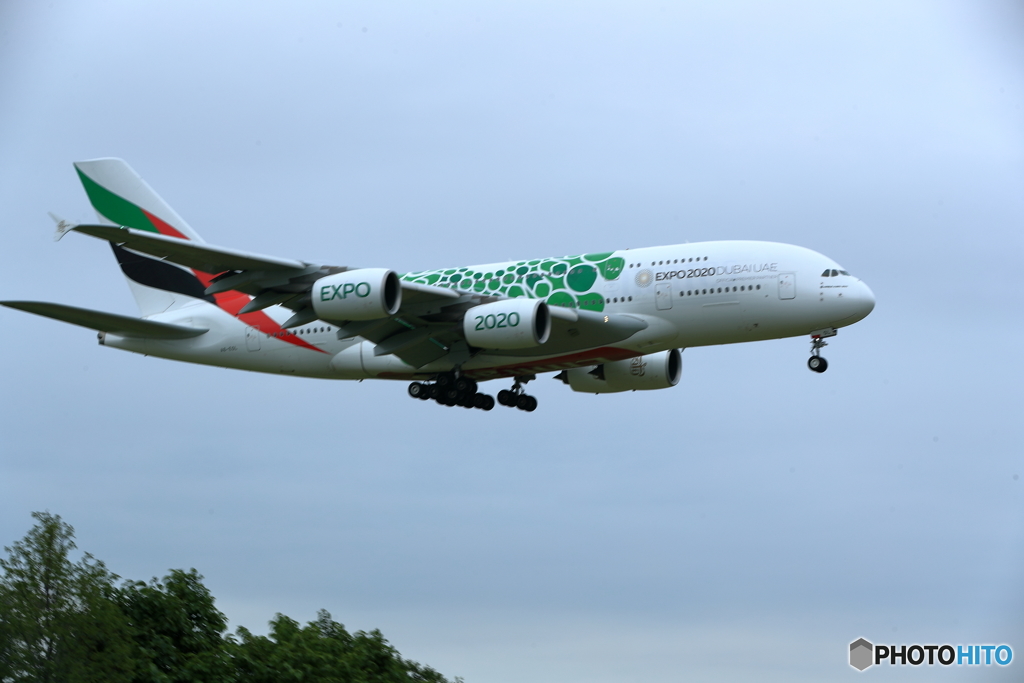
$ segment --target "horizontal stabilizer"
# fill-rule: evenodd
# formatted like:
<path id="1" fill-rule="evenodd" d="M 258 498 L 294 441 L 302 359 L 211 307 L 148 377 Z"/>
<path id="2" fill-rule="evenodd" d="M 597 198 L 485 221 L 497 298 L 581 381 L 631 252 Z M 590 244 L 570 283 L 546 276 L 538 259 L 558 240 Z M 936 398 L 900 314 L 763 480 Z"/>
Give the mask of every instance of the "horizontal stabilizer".
<path id="1" fill-rule="evenodd" d="M 123 337 L 158 339 L 183 339 L 196 337 L 208 331 L 207 329 L 182 326 L 158 322 L 53 303 L 25 301 L 0 301 L 0 305 Z"/>

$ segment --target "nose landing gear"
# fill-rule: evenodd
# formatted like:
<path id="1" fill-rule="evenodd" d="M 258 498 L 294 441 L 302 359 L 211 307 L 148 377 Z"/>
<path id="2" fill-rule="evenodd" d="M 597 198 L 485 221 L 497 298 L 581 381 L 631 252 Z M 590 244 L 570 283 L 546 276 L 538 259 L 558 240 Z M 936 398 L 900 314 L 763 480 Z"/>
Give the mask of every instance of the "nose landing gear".
<path id="1" fill-rule="evenodd" d="M 811 356 L 807 363 L 809 369 L 818 373 L 822 373 L 826 371 L 828 367 L 828 363 L 826 359 L 820 356 L 820 350 L 828 344 L 823 340 L 828 337 L 836 336 L 837 332 L 834 328 L 828 328 L 811 333 Z"/>

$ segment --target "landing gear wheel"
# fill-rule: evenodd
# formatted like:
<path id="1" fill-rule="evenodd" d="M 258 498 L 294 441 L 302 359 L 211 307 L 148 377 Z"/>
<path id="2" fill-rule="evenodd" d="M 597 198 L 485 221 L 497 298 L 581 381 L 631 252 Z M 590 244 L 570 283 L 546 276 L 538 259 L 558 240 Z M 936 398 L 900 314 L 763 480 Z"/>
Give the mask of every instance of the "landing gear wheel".
<path id="1" fill-rule="evenodd" d="M 516 375 L 514 379 L 513 387 L 509 390 L 502 390 L 497 393 L 497 403 L 509 407 L 515 407 L 528 412 L 534 411 L 537 407 L 537 400 L 524 392 L 522 386 L 528 382 L 536 379 L 535 375 Z"/>
<path id="2" fill-rule="evenodd" d="M 516 407 L 530 413 L 537 408 L 537 400 L 523 392 L 521 385 L 534 377 L 517 377 L 513 389 L 498 391 L 497 402 L 493 396 L 477 391 L 477 382 L 471 378 L 455 375 L 455 373 L 443 373 L 435 376 L 432 382 L 411 382 L 408 387 L 410 397 L 422 400 L 434 400 L 437 404 L 449 407 L 459 406 L 469 409 L 475 408 L 490 412 L 497 403 L 509 407 Z"/>
<path id="3" fill-rule="evenodd" d="M 537 401 L 534 397 L 524 394 L 520 394 L 516 402 L 516 407 L 527 412 L 533 412 L 537 407 Z"/>
<path id="4" fill-rule="evenodd" d="M 825 328 L 811 333 L 811 356 L 808 361 L 808 368 L 817 373 L 821 373 L 825 372 L 828 366 L 826 359 L 820 356 L 821 349 L 828 345 L 825 339 L 836 336 L 837 332 L 834 328 Z"/>
<path id="5" fill-rule="evenodd" d="M 473 398 L 473 404 L 475 408 L 487 411 L 492 409 L 495 403 L 494 398 L 489 395 L 481 393 L 476 393 Z"/>

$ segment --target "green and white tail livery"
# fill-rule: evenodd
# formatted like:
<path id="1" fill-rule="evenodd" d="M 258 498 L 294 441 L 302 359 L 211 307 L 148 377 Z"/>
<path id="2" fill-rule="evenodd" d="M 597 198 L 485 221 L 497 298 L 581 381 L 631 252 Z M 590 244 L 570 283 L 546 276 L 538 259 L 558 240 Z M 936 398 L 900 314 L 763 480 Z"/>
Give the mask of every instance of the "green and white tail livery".
<path id="1" fill-rule="evenodd" d="M 203 244 L 201 238 L 124 160 L 115 158 L 103 158 L 88 161 L 76 162 L 74 166 L 88 197 L 102 224 L 122 226 L 173 236 Z"/>
<path id="2" fill-rule="evenodd" d="M 98 330 L 102 345 L 174 360 L 261 372 L 333 379 L 391 379 L 408 381 L 408 395 L 444 405 L 491 410 L 497 403 L 531 413 L 538 404 L 523 386 L 549 371 L 573 391 L 596 394 L 671 388 L 680 382 L 683 348 L 804 336 L 812 343 L 808 367 L 819 374 L 829 366 L 819 352 L 838 329 L 864 319 L 875 306 L 871 289 L 831 259 L 804 247 L 769 242 L 717 241 L 397 273 L 385 267 L 354 267 L 274 257 L 209 245 L 130 167 L 120 159 L 97 159 L 74 164 L 99 221 L 96 225 L 59 224 L 59 233 L 74 232 L 109 241 L 142 312 L 142 319 L 42 302 L 0 302 L 9 307 Z M 480 390 L 483 381 L 509 377 L 513 383 L 493 396 Z"/>
<path id="3" fill-rule="evenodd" d="M 116 158 L 104 158 L 74 163 L 75 169 L 101 224 L 126 227 L 203 244 L 201 237 L 124 161 Z M 196 279 L 188 271 L 170 263 L 162 263 L 112 245 L 142 315 L 148 316 L 180 308 L 192 302 L 187 292 L 195 294 L 202 289 L 196 281 L 191 288 L 182 288 L 181 282 Z"/>

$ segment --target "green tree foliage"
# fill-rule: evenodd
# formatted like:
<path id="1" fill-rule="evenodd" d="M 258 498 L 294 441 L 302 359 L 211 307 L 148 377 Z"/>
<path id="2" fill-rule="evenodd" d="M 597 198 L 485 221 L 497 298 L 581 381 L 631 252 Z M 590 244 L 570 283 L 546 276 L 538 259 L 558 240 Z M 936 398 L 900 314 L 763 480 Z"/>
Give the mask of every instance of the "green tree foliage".
<path id="1" fill-rule="evenodd" d="M 9 557 L 0 560 L 0 678 L 3 682 L 128 681 L 133 667 L 128 638 L 128 622 L 117 605 L 116 576 L 107 571 L 103 563 L 86 554 L 75 564 L 68 557 L 75 548 L 73 528 L 54 514 L 32 513 L 37 522 L 24 539 L 5 549 Z"/>
<path id="2" fill-rule="evenodd" d="M 317 619 L 302 627 L 295 621 L 279 613 L 270 623 L 271 629 L 269 636 L 255 636 L 243 627 L 238 629 L 234 655 L 240 679 L 254 683 L 296 683 L 310 681 L 341 683 L 352 681 L 371 683 L 407 683 L 411 681 L 445 683 L 446 679 L 434 670 L 401 658 L 379 631 L 348 633 L 343 625 L 333 620 L 327 610 L 320 610 Z"/>
<path id="3" fill-rule="evenodd" d="M 36 523 L 24 539 L 4 548 L 9 557 L 0 561 L 0 683 L 90 683 L 104 681 L 130 683 L 238 682 L 255 683 L 447 683 L 446 679 L 431 668 L 403 659 L 378 631 L 350 633 L 325 610 L 305 626 L 279 613 L 271 622 L 269 636 L 257 636 L 241 626 L 235 635 L 226 635 L 227 619 L 214 605 L 214 599 L 195 570 L 173 570 L 161 580 L 127 581 L 119 588 L 114 585 L 118 578 L 87 552 L 77 563 L 69 558 L 75 547 L 73 528 L 51 513 L 33 513 Z"/>
<path id="4" fill-rule="evenodd" d="M 195 681 L 233 681 L 233 666 L 225 646 L 223 634 L 227 626 L 227 619 L 214 605 L 214 598 L 202 583 L 202 577 L 193 569 L 188 572 L 175 569 L 161 582 L 154 578 L 149 584 L 127 581 L 121 592 L 121 607 L 131 624 L 135 658 L 138 668 L 134 680 L 140 683 L 173 683 Z"/>

